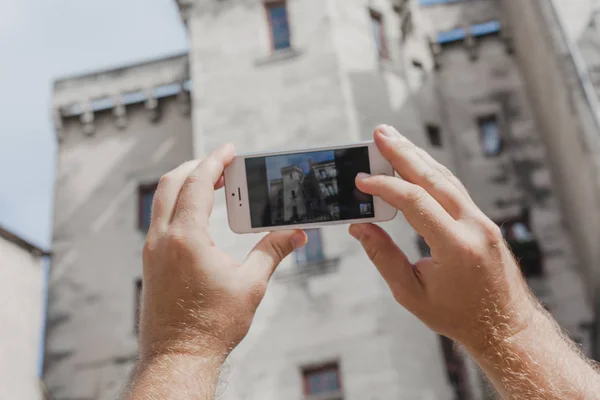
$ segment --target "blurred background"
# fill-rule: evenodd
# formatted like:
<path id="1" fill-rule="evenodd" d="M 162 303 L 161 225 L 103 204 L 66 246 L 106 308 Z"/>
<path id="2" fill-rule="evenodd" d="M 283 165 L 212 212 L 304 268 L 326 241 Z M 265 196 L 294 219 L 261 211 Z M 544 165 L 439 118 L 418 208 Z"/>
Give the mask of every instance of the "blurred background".
<path id="1" fill-rule="evenodd" d="M 0 399 L 104 400 L 118 397 L 136 360 L 142 249 L 158 178 L 188 159 L 200 158 L 224 142 L 233 142 L 238 152 L 312 147 L 369 140 L 377 123 L 391 124 L 451 169 L 465 184 L 475 201 L 501 228 L 535 294 L 587 356 L 600 360 L 600 129 L 600 2 L 593 0 L 113 0 L 101 1 L 47 0 L 0 0 L 0 127 Z M 310 231 L 308 246 L 288 258 L 277 271 L 249 335 L 228 360 L 217 396 L 223 399 L 385 400 L 471 400 L 496 398 L 474 362 L 449 340 L 434 334 L 395 302 L 383 281 L 344 226 Z M 232 234 L 228 227 L 224 197 L 218 194 L 210 229 L 217 245 L 241 260 L 259 238 Z M 427 246 L 400 216 L 384 226 L 413 260 L 429 255 Z"/>

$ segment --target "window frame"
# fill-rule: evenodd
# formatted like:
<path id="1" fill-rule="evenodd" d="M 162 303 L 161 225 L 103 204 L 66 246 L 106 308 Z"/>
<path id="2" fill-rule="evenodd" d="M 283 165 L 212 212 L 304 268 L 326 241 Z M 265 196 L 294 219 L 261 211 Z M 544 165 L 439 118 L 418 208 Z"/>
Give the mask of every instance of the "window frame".
<path id="1" fill-rule="evenodd" d="M 153 198 L 155 193 L 158 186 L 158 182 L 152 182 L 154 183 L 144 184 L 138 186 L 138 217 L 137 226 L 138 230 L 145 233 L 148 229 L 147 230 L 145 226 L 144 205 L 144 196 L 151 192 Z M 152 211 L 152 205 L 150 211 L 150 218 Z M 150 223 L 148 218 L 148 228 Z"/>
<path id="2" fill-rule="evenodd" d="M 290 20 L 289 15 L 289 10 L 287 0 L 273 0 L 269 1 L 265 1 L 264 4 L 265 12 L 268 24 L 269 31 L 269 35 L 270 49 L 272 54 L 279 52 L 288 51 L 293 48 L 292 41 L 292 36 Z M 286 15 L 286 22 L 288 29 L 288 38 L 289 46 L 284 48 L 276 49 L 275 46 L 275 34 L 271 16 L 270 12 L 272 8 L 280 7 L 281 6 L 285 7 Z"/>
<path id="3" fill-rule="evenodd" d="M 303 367 L 301 369 L 303 385 L 303 392 L 306 399 L 317 399 L 321 400 L 333 399 L 337 400 L 342 398 L 343 388 L 343 383 L 340 365 L 339 361 L 334 361 L 318 365 Z M 310 393 L 310 378 L 316 374 L 320 374 L 330 371 L 335 371 L 337 380 L 337 389 L 336 391 L 320 393 Z"/>
<path id="4" fill-rule="evenodd" d="M 377 21 L 378 27 L 379 40 L 381 44 L 381 49 L 377 46 L 377 42 L 375 42 L 379 60 L 389 60 L 390 58 L 389 47 L 387 41 L 387 35 L 386 35 L 384 18 L 383 14 L 369 7 L 370 23 L 370 28 L 373 35 L 373 23 Z"/>
<path id="5" fill-rule="evenodd" d="M 505 147 L 505 143 L 501 121 L 501 119 L 497 113 L 492 113 L 490 114 L 482 115 L 476 118 L 476 122 L 478 133 L 480 145 L 483 155 L 487 158 L 493 158 L 498 156 L 502 154 Z M 497 129 L 499 141 L 500 142 L 498 148 L 497 152 L 493 153 L 488 152 L 485 147 L 484 143 L 485 137 L 483 128 L 485 123 L 492 120 L 495 121 Z"/>

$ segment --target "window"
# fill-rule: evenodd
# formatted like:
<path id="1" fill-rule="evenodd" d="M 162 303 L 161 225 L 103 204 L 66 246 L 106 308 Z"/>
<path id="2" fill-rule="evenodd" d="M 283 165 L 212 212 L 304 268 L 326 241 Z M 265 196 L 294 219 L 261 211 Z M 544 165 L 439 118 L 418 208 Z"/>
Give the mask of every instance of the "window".
<path id="1" fill-rule="evenodd" d="M 138 198 L 139 206 L 138 214 L 138 228 L 143 232 L 147 232 L 149 228 L 151 219 L 151 213 L 154 194 L 158 185 L 155 183 L 148 185 L 140 186 L 138 190 Z"/>
<path id="2" fill-rule="evenodd" d="M 318 396 L 319 399 L 325 399 L 327 395 L 340 395 L 341 391 L 341 382 L 338 362 L 315 368 L 303 369 L 304 391 L 305 396 Z"/>
<path id="3" fill-rule="evenodd" d="M 424 66 L 422 62 L 416 59 L 412 59 L 411 61 L 411 65 L 416 68 L 422 70 L 424 70 Z"/>
<path id="4" fill-rule="evenodd" d="M 139 327 L 141 307 L 141 300 L 143 284 L 142 283 L 142 279 L 137 279 L 135 283 L 135 292 L 134 296 L 135 306 L 135 312 L 134 331 L 136 335 L 139 333 Z"/>
<path id="5" fill-rule="evenodd" d="M 478 125 L 480 134 L 480 138 L 483 151 L 486 156 L 496 156 L 502 151 L 503 142 L 497 117 L 493 115 L 484 117 L 478 119 Z"/>
<path id="6" fill-rule="evenodd" d="M 336 189 L 332 184 L 328 184 L 326 185 L 328 192 L 328 194 L 332 196 L 334 196 L 338 193 L 336 193 Z"/>
<path id="7" fill-rule="evenodd" d="M 453 341 L 443 336 L 439 336 L 441 342 L 448 378 L 455 392 L 455 399 L 462 400 L 470 400 L 472 397 L 469 392 L 467 374 L 462 355 L 455 349 Z"/>
<path id="8" fill-rule="evenodd" d="M 413 20 L 411 11 L 407 11 L 402 18 L 401 23 L 401 27 L 402 39 L 403 41 L 412 33 L 414 28 L 413 25 Z"/>
<path id="9" fill-rule="evenodd" d="M 429 141 L 430 145 L 434 147 L 441 147 L 442 145 L 441 131 L 439 126 L 430 124 L 429 123 L 426 127 L 427 134 Z"/>
<path id="10" fill-rule="evenodd" d="M 370 12 L 371 19 L 372 31 L 375 41 L 378 53 L 380 58 L 389 58 L 388 49 L 385 35 L 385 31 L 383 22 L 383 18 L 381 14 L 372 10 Z"/>
<path id="11" fill-rule="evenodd" d="M 272 49 L 275 51 L 287 49 L 291 48 L 291 42 L 288 17 L 286 1 L 270 2 L 266 4 L 268 18 L 271 34 Z"/>
<path id="12" fill-rule="evenodd" d="M 295 199 L 296 197 L 296 193 L 294 189 L 293 191 L 292 189 L 291 194 L 292 199 Z"/>
<path id="13" fill-rule="evenodd" d="M 517 218 L 509 219 L 503 221 L 498 224 L 504 237 L 520 265 L 522 272 L 526 278 L 542 277 L 544 273 L 542 252 L 540 247 L 531 230 L 530 223 L 529 210 L 525 210 L 522 216 Z"/>
<path id="14" fill-rule="evenodd" d="M 325 260 L 322 241 L 321 233 L 321 229 L 315 229 L 311 230 L 305 230 L 308 237 L 308 241 L 305 247 L 295 250 L 296 263 L 299 265 L 314 264 L 320 263 Z"/>

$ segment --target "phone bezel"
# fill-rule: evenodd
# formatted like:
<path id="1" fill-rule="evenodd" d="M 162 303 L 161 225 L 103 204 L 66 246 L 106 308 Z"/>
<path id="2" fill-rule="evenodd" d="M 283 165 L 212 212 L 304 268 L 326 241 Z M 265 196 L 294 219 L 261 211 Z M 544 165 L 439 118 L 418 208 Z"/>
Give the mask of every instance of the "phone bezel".
<path id="1" fill-rule="evenodd" d="M 235 160 L 225 169 L 225 187 L 227 210 L 229 225 L 232 231 L 240 234 L 265 232 L 295 229 L 312 229 L 326 226 L 357 223 L 368 223 L 389 221 L 397 215 L 397 209 L 384 202 L 380 197 L 374 197 L 374 204 L 375 218 L 369 218 L 289 225 L 252 228 L 251 224 L 245 162 L 245 158 L 264 157 L 310 152 L 334 150 L 359 147 L 368 147 L 371 172 L 374 175 L 383 175 L 394 176 L 394 171 L 392 166 L 381 154 L 373 141 L 367 141 L 347 145 L 331 146 L 323 147 L 259 153 L 248 153 L 236 155 Z"/>

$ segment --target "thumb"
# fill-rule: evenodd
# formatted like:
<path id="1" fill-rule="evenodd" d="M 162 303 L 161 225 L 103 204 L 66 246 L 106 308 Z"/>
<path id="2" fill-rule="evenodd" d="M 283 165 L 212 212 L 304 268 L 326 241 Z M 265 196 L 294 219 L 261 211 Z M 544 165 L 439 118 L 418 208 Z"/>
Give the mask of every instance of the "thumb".
<path id="1" fill-rule="evenodd" d="M 276 268 L 294 249 L 303 247 L 307 241 L 307 237 L 305 233 L 299 229 L 295 231 L 284 231 L 274 232 L 267 235 L 259 242 L 249 254 L 244 263 L 244 267 L 254 270 L 257 273 L 262 275 L 268 281 Z"/>
<path id="2" fill-rule="evenodd" d="M 350 234 L 360 241 L 366 253 L 373 262 L 388 285 L 395 299 L 404 306 L 410 309 L 416 297 L 423 290 L 422 285 L 414 270 L 414 267 L 401 249 L 397 246 L 389 235 L 381 227 L 371 224 L 350 225 Z"/>

